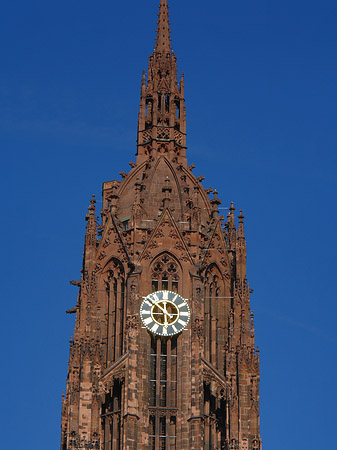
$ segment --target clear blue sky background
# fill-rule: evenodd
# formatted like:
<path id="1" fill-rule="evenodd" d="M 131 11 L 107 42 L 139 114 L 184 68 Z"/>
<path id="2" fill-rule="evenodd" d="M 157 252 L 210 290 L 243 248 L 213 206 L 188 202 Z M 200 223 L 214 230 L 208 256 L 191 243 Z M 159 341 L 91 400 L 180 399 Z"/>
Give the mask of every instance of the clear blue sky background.
<path id="1" fill-rule="evenodd" d="M 225 207 L 231 201 L 244 210 L 248 250 L 248 277 L 254 292 L 251 301 L 255 313 L 257 342 L 261 351 L 261 432 L 265 450 L 314 450 L 335 447 L 337 393 L 336 270 L 337 68 L 337 2 L 333 0 L 252 0 L 232 1 L 171 0 L 172 43 L 178 58 L 179 69 L 185 72 L 188 130 L 188 161 L 196 165 L 195 174 L 205 174 L 204 186 L 216 188 Z M 65 386 L 69 341 L 75 319 L 64 312 L 75 305 L 77 290 L 68 283 L 80 276 L 86 210 L 92 192 L 100 198 L 101 182 L 118 178 L 120 170 L 129 171 L 128 162 L 134 158 L 141 73 L 153 48 L 158 0 L 116 2 L 15 0 L 0 5 L 0 122 L 2 218 L 1 298 L 2 324 L 1 417 L 3 450 L 53 450 L 59 448 L 61 394 Z"/>

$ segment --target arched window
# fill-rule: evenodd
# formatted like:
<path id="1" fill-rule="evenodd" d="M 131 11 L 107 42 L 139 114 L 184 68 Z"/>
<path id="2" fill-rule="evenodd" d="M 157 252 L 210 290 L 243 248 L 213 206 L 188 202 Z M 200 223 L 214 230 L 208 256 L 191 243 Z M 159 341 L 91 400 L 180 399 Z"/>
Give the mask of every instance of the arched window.
<path id="1" fill-rule="evenodd" d="M 205 327 L 205 358 L 214 365 L 217 366 L 218 360 L 217 356 L 218 350 L 218 342 L 217 323 L 219 315 L 219 309 L 223 302 L 218 300 L 222 300 L 224 296 L 224 282 L 220 270 L 216 264 L 212 264 L 206 269 L 205 280 L 205 321 L 204 319 Z"/>
<path id="2" fill-rule="evenodd" d="M 103 277 L 105 285 L 106 297 L 105 315 L 106 327 L 106 363 L 107 367 L 117 360 L 124 353 L 124 347 L 123 336 L 125 325 L 125 275 L 124 268 L 121 262 L 116 259 L 112 259 L 108 264 L 104 270 Z"/>
<path id="3" fill-rule="evenodd" d="M 102 281 L 104 282 L 105 296 L 105 303 L 104 312 L 106 327 L 105 335 L 106 349 L 106 367 L 110 367 L 113 363 L 121 357 L 125 351 L 123 335 L 124 333 L 126 316 L 125 299 L 125 271 L 122 263 L 118 259 L 112 258 L 104 269 L 102 275 Z M 123 380 L 114 380 L 113 386 L 108 394 L 106 394 L 105 399 L 102 405 L 102 418 L 104 434 L 104 449 L 109 449 L 120 450 L 122 443 L 121 436 L 121 428 L 122 390 Z"/>
<path id="4" fill-rule="evenodd" d="M 178 292 L 179 286 L 180 268 L 176 260 L 168 253 L 164 253 L 155 260 L 152 265 L 152 292 L 159 290 L 169 290 L 174 292 Z"/>
<path id="5" fill-rule="evenodd" d="M 121 426 L 122 404 L 122 400 L 123 380 L 115 379 L 110 392 L 105 395 L 105 400 L 102 405 L 102 421 L 104 433 L 104 449 L 109 450 L 120 450 L 122 445 L 122 430 Z"/>
<path id="6" fill-rule="evenodd" d="M 149 441 L 151 450 L 155 450 L 171 448 L 176 449 L 176 414 L 162 414 L 164 408 L 171 410 L 176 408 L 177 404 L 177 337 L 163 338 L 151 336 L 150 374 L 149 393 L 150 414 L 149 419 Z"/>
<path id="7" fill-rule="evenodd" d="M 162 414 L 164 408 L 173 409 L 177 407 L 177 365 L 178 341 L 179 337 L 175 336 L 168 338 L 156 336 L 151 336 L 150 372 L 149 387 L 149 402 L 150 406 L 149 425 L 149 449 L 152 450 L 171 448 L 176 449 L 176 414 Z M 179 293 L 179 280 L 181 280 L 181 270 L 178 262 L 170 253 L 166 252 L 157 257 L 153 262 L 151 266 L 152 280 L 152 292 L 159 290 L 168 290 Z"/>

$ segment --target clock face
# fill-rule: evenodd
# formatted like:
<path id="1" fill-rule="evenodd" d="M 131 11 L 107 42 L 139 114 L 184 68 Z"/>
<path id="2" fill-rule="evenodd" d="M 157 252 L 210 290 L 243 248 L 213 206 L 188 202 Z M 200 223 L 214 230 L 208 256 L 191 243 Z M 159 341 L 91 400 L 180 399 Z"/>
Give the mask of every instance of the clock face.
<path id="1" fill-rule="evenodd" d="M 153 292 L 146 297 L 145 296 L 140 308 L 140 316 L 143 323 L 148 330 L 157 335 L 170 336 L 177 334 L 183 330 L 189 322 L 190 316 L 190 310 L 186 300 L 176 293 L 169 291 L 164 290 Z"/>

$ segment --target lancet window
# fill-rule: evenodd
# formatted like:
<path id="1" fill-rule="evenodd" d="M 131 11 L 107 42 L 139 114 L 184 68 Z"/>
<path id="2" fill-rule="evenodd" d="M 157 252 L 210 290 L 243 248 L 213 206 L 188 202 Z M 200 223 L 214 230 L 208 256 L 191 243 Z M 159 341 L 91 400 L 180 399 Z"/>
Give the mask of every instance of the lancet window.
<path id="1" fill-rule="evenodd" d="M 149 403 L 150 407 L 149 424 L 149 448 L 152 450 L 176 450 L 176 418 L 175 409 L 177 405 L 177 336 L 170 338 L 151 336 L 150 372 L 149 389 Z M 159 290 L 168 290 L 179 293 L 179 281 L 181 278 L 181 272 L 179 264 L 175 258 L 166 251 L 158 257 L 153 263 L 151 267 L 152 271 L 152 292 Z"/>
<path id="2" fill-rule="evenodd" d="M 205 358 L 215 366 L 219 363 L 217 354 L 218 352 L 218 345 L 219 333 L 217 329 L 217 324 L 219 316 L 222 312 L 220 307 L 223 305 L 224 289 L 224 285 L 221 273 L 216 264 L 212 264 L 207 269 L 205 277 L 205 311 L 204 309 L 205 319 L 204 321 L 205 325 Z"/>
<path id="3" fill-rule="evenodd" d="M 102 418 L 104 434 L 104 450 L 120 450 L 122 447 L 121 424 L 122 410 L 121 412 L 122 402 L 122 392 L 123 380 L 114 380 L 114 384 L 109 393 L 105 395 L 105 400 L 102 406 Z"/>
<path id="4" fill-rule="evenodd" d="M 104 277 L 106 297 L 105 315 L 106 327 L 106 362 L 107 366 L 118 359 L 124 352 L 124 341 L 123 336 L 125 325 L 125 275 L 123 265 L 116 259 L 112 259 L 104 272 Z"/>
<path id="5" fill-rule="evenodd" d="M 172 411 L 177 405 L 177 337 L 167 338 L 162 338 L 151 336 L 150 376 L 150 388 L 149 392 L 150 400 L 149 435 L 151 450 L 176 450 L 176 416 Z"/>
<path id="6" fill-rule="evenodd" d="M 204 382 L 204 436 L 205 442 L 204 449 L 209 450 L 224 449 L 226 440 L 226 407 L 225 400 L 217 395 L 213 395 L 210 388 L 210 384 Z"/>

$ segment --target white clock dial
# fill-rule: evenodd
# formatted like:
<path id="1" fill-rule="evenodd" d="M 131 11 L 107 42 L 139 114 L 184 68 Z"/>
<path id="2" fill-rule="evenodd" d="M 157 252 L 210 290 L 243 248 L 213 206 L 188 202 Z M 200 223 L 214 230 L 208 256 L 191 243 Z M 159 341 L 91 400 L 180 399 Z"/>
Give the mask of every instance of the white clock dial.
<path id="1" fill-rule="evenodd" d="M 153 292 L 146 297 L 145 296 L 140 308 L 140 317 L 145 327 L 155 335 L 170 336 L 180 333 L 187 325 L 190 319 L 190 310 L 187 301 L 178 294 L 167 290 Z"/>

